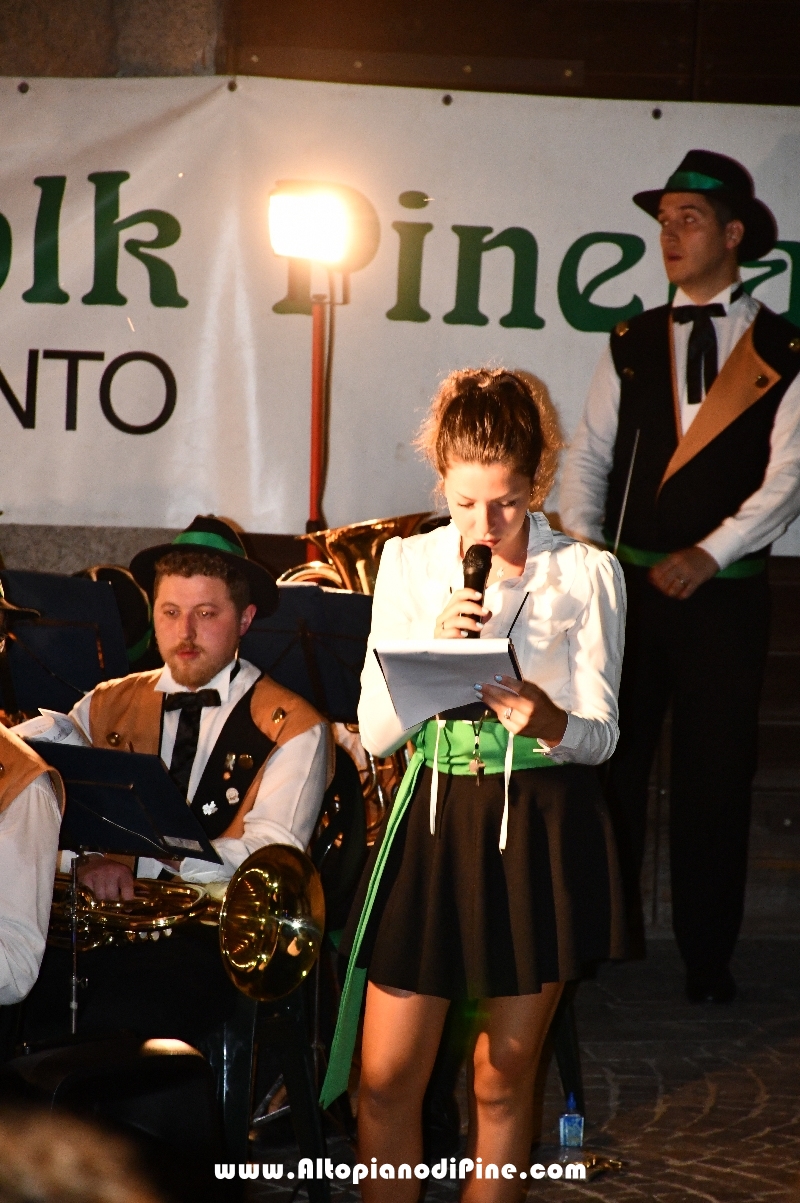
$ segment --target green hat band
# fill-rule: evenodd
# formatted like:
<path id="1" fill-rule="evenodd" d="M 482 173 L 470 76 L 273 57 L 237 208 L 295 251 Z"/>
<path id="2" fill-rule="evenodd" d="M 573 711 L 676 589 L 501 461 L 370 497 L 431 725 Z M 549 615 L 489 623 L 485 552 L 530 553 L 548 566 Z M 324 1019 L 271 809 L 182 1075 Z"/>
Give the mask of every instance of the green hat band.
<path id="1" fill-rule="evenodd" d="M 216 549 L 235 555 L 241 558 L 246 558 L 246 554 L 240 547 L 221 536 L 210 532 L 187 532 L 180 533 L 173 541 L 173 545 L 193 545 Z"/>
<path id="2" fill-rule="evenodd" d="M 717 179 L 698 172 L 688 171 L 678 171 L 668 178 L 664 191 L 709 191 L 721 189 L 725 187 L 724 183 Z"/>

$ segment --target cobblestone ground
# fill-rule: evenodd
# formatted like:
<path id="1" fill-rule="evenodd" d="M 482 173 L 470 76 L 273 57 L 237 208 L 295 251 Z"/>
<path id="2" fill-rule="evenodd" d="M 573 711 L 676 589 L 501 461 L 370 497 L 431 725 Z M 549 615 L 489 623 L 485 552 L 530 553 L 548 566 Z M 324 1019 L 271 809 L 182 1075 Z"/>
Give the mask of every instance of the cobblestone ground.
<path id="1" fill-rule="evenodd" d="M 615 1203 L 654 1201 L 661 1203 L 748 1203 L 800 1199 L 800 938 L 743 939 L 733 966 L 741 994 L 731 1007 L 691 1007 L 683 997 L 681 963 L 671 940 L 652 940 L 647 962 L 606 967 L 596 981 L 582 984 L 577 1003 L 587 1101 L 586 1145 L 624 1159 L 625 1170 L 583 1183 L 541 1181 L 530 1187 L 528 1198 L 576 1203 L 591 1197 Z M 551 1146 L 562 1101 L 555 1069 L 549 1075 L 543 1114 L 542 1142 L 535 1159 L 547 1163 L 558 1152 Z M 287 1203 L 294 1196 L 285 1180 L 282 1186 L 252 1183 L 247 1203 Z M 296 1162 L 295 1149 L 254 1149 L 254 1160 Z M 456 1200 L 455 1186 L 438 1182 L 425 1196 L 432 1203 Z M 329 1151 L 334 1160 L 351 1159 L 344 1142 L 333 1141 Z M 350 1203 L 358 1194 L 333 1187 L 335 1203 Z"/>

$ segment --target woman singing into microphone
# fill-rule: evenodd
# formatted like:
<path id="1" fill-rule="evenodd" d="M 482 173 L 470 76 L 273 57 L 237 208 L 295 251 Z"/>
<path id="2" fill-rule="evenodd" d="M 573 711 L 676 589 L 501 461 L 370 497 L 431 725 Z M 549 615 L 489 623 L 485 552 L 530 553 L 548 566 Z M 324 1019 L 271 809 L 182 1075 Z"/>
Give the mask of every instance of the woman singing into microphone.
<path id="1" fill-rule="evenodd" d="M 521 374 L 489 369 L 452 372 L 439 389 L 418 441 L 437 473 L 453 521 L 427 534 L 385 544 L 375 590 L 370 640 L 461 639 L 469 632 L 512 639 L 524 678 L 475 682 L 476 706 L 433 718 L 416 730 L 402 731 L 375 656 L 367 651 L 358 717 L 363 744 L 375 755 L 385 756 L 411 738 L 417 747 L 370 865 L 363 898 L 345 936 L 351 958 L 323 1100 L 329 1102 L 345 1089 L 364 985 L 367 989 L 358 1116 L 360 1161 L 414 1166 L 422 1160 L 421 1108 L 450 1000 L 480 1000 L 478 1029 L 470 1064 L 470 1133 L 466 1155 L 476 1163 L 527 1167 L 532 1136 L 534 1085 L 542 1045 L 565 982 L 579 977 L 584 964 L 624 956 L 624 914 L 610 821 L 592 769 L 612 755 L 617 738 L 617 695 L 622 655 L 625 598 L 622 572 L 613 556 L 552 531 L 542 512 L 529 512 L 538 493 L 544 440 L 535 390 Z M 516 1179 L 487 1179 L 472 1173 L 465 1184 L 463 1200 L 497 1203 L 522 1197 L 523 1185 Z M 368 1177 L 361 1185 L 365 1200 L 414 1203 L 419 1181 Z M 491 566 L 484 595 L 463 588 L 463 556 L 476 543 L 491 549 Z"/>

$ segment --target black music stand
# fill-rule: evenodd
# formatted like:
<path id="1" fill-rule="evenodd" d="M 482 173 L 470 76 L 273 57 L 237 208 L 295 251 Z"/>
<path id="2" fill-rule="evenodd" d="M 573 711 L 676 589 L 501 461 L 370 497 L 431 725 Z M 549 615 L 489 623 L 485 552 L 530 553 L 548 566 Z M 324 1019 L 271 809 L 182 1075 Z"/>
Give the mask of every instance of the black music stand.
<path id="1" fill-rule="evenodd" d="M 47 573 L 3 570 L 0 576 L 7 601 L 37 610 L 41 618 L 14 618 L 6 643 L 6 656 L 12 697 L 2 698 L 5 710 L 36 713 L 40 706 L 67 713 L 83 695 L 103 680 L 126 675 L 129 669 L 121 620 L 112 587 L 109 583 Z"/>
<path id="2" fill-rule="evenodd" d="M 356 722 L 360 680 L 371 622 L 372 597 L 364 594 L 300 583 L 281 585 L 279 589 L 279 606 L 274 614 L 253 624 L 241 641 L 240 654 L 281 684 L 299 694 L 333 722 Z"/>
<path id="3" fill-rule="evenodd" d="M 189 856 L 217 864 L 222 861 L 158 756 L 31 740 L 30 745 L 49 765 L 60 773 L 65 784 L 66 804 L 58 845 L 63 849 L 80 849 L 163 859 Z"/>

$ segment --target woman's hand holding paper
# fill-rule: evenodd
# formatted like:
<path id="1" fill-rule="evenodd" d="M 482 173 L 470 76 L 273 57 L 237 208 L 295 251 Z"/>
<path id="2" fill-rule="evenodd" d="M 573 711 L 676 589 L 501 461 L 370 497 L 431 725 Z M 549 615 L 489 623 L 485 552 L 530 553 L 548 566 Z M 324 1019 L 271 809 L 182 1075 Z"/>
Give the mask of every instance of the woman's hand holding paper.
<path id="1" fill-rule="evenodd" d="M 481 605 L 481 594 L 475 590 L 463 588 L 453 592 L 447 605 L 436 619 L 434 637 L 438 639 L 453 639 L 466 637 L 467 632 L 481 633 L 482 627 L 480 619 L 487 620 L 491 613 Z"/>
<path id="2" fill-rule="evenodd" d="M 544 691 L 531 682 L 517 680 L 511 677 L 501 676 L 492 681 L 475 686 L 476 697 L 496 713 L 502 725 L 512 734 L 539 739 L 554 748 L 560 742 L 566 730 L 568 714 L 555 704 Z"/>

